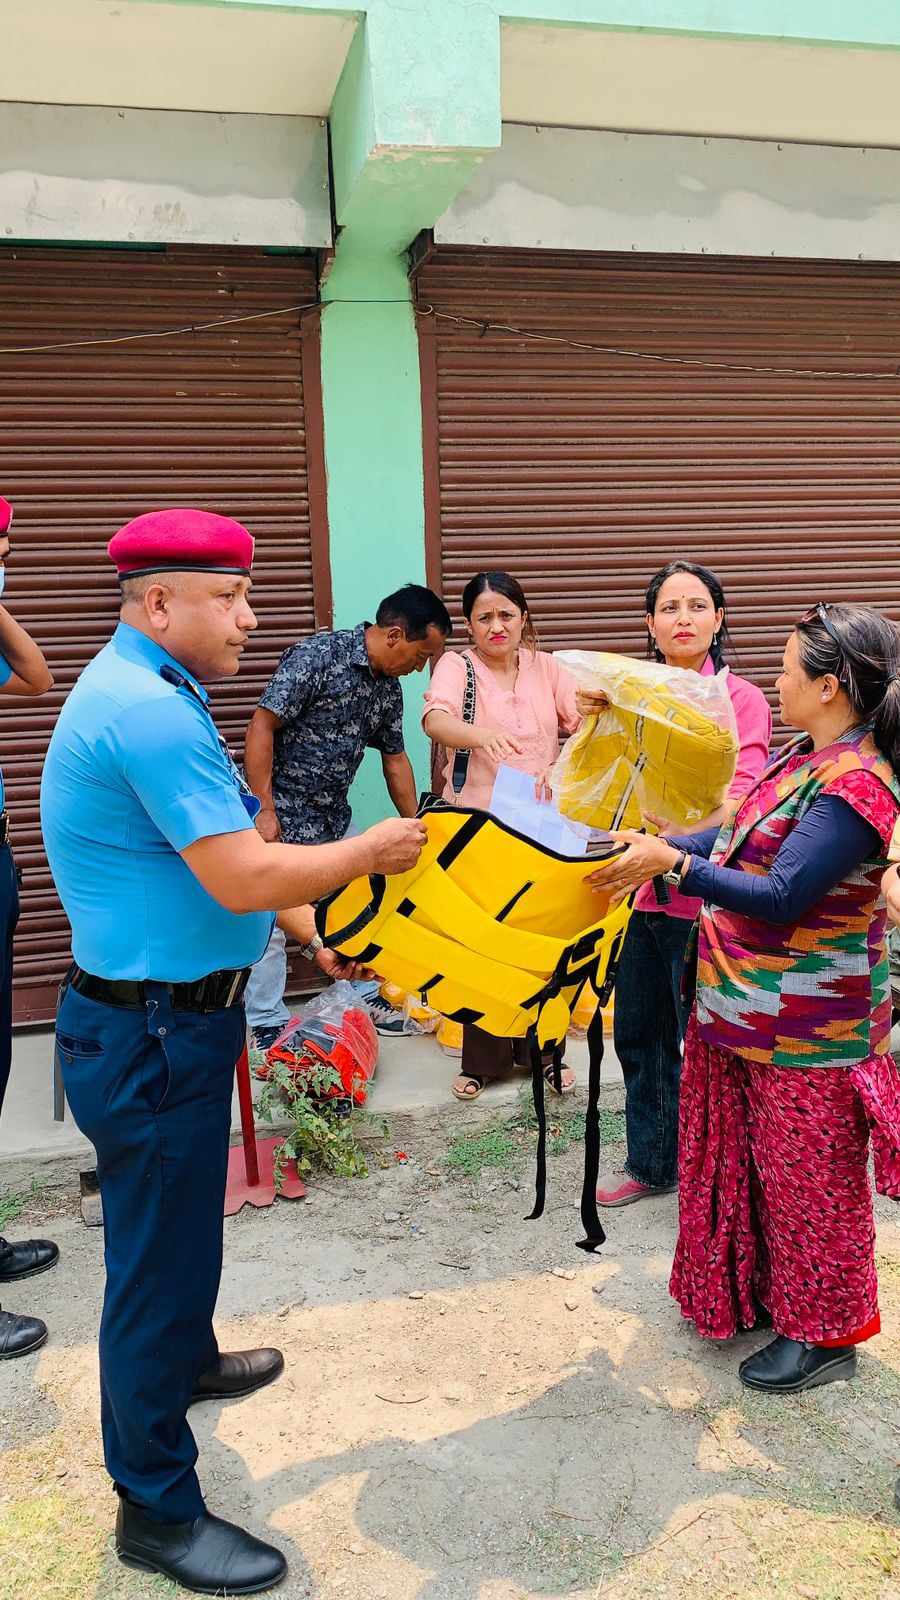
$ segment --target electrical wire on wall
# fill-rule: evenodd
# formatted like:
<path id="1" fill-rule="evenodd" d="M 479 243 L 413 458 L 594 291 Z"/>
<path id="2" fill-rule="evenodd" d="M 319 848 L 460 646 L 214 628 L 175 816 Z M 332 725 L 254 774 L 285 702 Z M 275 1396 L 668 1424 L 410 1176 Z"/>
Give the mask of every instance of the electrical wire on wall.
<path id="1" fill-rule="evenodd" d="M 900 381 L 900 356 L 897 370 L 889 372 L 790 367 L 672 355 L 573 339 L 568 336 L 522 328 L 508 323 L 440 311 L 430 304 L 414 306 L 417 315 L 477 330 L 480 338 L 492 334 L 570 348 L 579 352 L 604 354 L 624 359 L 716 371 L 792 377 L 869 381 Z M 339 297 L 332 300 L 311 302 L 217 319 L 205 323 L 25 346 L 0 347 L 0 357 L 59 352 L 67 350 L 122 344 L 143 340 L 182 337 L 232 326 L 292 315 L 300 317 L 309 312 L 325 313 L 331 304 L 411 306 L 406 298 Z"/>

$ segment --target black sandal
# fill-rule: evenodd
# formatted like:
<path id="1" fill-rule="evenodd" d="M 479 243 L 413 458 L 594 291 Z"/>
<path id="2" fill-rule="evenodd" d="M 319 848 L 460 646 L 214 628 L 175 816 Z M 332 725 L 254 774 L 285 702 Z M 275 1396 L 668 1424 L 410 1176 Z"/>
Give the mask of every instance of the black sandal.
<path id="1" fill-rule="evenodd" d="M 543 1074 L 545 1081 L 553 1093 L 561 1098 L 574 1093 L 577 1085 L 574 1075 L 571 1083 L 563 1084 L 560 1076 L 561 1088 L 556 1087 L 556 1068 L 552 1060 L 543 1066 Z M 565 1063 L 560 1063 L 560 1074 L 564 1071 L 573 1069 L 567 1068 Z"/>

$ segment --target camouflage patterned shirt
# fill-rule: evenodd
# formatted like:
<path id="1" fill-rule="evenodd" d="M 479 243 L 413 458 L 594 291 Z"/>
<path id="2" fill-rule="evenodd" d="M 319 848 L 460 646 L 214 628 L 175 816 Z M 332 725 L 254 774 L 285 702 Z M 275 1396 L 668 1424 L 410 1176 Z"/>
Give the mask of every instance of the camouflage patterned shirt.
<path id="1" fill-rule="evenodd" d="M 283 725 L 275 734 L 272 793 L 285 841 L 296 843 L 322 843 L 341 839 L 352 821 L 348 793 L 367 747 L 388 755 L 403 753 L 403 699 L 399 680 L 372 672 L 365 644 L 365 622 L 352 629 L 317 634 L 286 649 L 260 700 L 260 705 L 282 719 Z"/>

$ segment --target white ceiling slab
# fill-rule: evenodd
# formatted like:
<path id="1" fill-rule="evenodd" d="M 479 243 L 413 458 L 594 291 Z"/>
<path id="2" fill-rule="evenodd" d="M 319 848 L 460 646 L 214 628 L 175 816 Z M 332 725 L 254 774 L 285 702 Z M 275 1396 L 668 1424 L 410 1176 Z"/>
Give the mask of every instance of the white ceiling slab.
<path id="1" fill-rule="evenodd" d="M 900 147 L 900 50 L 875 50 L 507 23 L 502 29 L 502 103 L 504 120 L 628 131 L 698 134 L 836 144 Z"/>
<path id="2" fill-rule="evenodd" d="M 115 0 L 0 0 L 0 100 L 206 111 L 249 112 L 327 117 L 356 23 L 352 16 L 301 12 L 292 9 Z"/>

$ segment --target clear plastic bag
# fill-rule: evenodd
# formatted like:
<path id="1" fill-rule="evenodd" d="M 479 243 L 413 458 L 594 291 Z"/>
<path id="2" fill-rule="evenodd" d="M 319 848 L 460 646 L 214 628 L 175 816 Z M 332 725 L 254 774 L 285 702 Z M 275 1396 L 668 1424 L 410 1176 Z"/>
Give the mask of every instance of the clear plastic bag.
<path id="1" fill-rule="evenodd" d="M 349 1097 L 357 1107 L 365 1103 L 378 1058 L 378 1036 L 360 995 L 350 982 L 341 980 L 323 991 L 302 1007 L 298 1015 L 292 1017 L 266 1054 L 266 1068 L 257 1072 L 258 1076 L 268 1076 L 274 1063 L 281 1064 L 301 1080 L 314 1066 L 332 1067 L 338 1079 L 327 1092 L 326 1098 Z"/>
<path id="2" fill-rule="evenodd" d="M 403 1027 L 402 1032 L 406 1035 L 418 1036 L 435 1031 L 440 1023 L 440 1016 L 418 997 L 408 993 L 397 985 L 386 981 L 381 984 L 379 993 L 403 1018 Z"/>
<path id="3" fill-rule="evenodd" d="M 549 779 L 560 811 L 572 819 L 603 829 L 652 827 L 654 815 L 676 828 L 689 828 L 715 811 L 724 801 L 735 772 L 739 742 L 726 671 L 708 675 L 603 652 L 559 651 L 556 658 L 573 674 L 580 689 L 607 697 L 608 708 L 586 718 L 581 728 L 565 745 Z"/>

